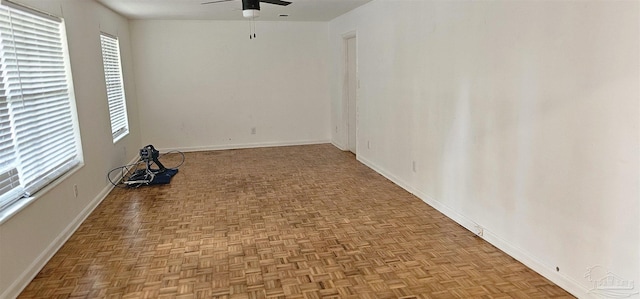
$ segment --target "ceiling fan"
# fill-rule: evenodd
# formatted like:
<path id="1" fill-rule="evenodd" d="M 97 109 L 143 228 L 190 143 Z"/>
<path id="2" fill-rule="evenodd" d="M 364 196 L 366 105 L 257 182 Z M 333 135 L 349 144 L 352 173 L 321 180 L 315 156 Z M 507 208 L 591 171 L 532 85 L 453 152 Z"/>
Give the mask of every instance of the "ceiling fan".
<path id="1" fill-rule="evenodd" d="M 291 2 L 279 0 L 242 0 L 243 17 L 248 18 L 255 18 L 259 16 L 260 6 L 260 2 L 272 4 L 276 5 L 285 6 L 289 5 Z M 217 3 L 235 1 L 233 0 L 218 0 L 214 1 L 210 1 L 201 3 L 202 4 L 212 4 Z"/>

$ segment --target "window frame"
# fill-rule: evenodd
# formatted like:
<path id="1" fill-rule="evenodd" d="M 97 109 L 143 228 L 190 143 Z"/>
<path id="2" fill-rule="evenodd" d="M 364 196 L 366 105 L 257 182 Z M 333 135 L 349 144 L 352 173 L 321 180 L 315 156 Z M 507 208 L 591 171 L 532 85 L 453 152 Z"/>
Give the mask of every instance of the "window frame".
<path id="1" fill-rule="evenodd" d="M 0 7 L 10 17 L 5 21 L 8 26 L 2 38 L 0 44 L 4 47 L 12 44 L 17 48 L 20 38 L 28 38 L 23 41 L 37 45 L 39 40 L 14 35 L 14 27 L 25 21 L 33 26 L 41 26 L 42 22 L 51 22 L 56 23 L 54 34 L 46 38 L 55 37 L 54 41 L 59 47 L 56 56 L 61 60 L 55 60 L 60 64 L 55 73 L 64 83 L 60 94 L 42 96 L 30 94 L 24 90 L 21 82 L 19 89 L 8 87 L 10 82 L 16 78 L 20 82 L 24 81 L 30 74 L 33 78 L 33 71 L 23 70 L 20 63 L 23 53 L 14 58 L 17 68 L 12 75 L 8 75 L 11 64 L 5 64 L 5 60 L 11 60 L 11 56 L 0 56 L 3 71 L 0 75 L 0 84 L 3 90 L 0 96 L 11 106 L 16 106 L 18 102 L 22 103 L 22 109 L 26 109 L 24 104 L 28 97 L 36 105 L 42 105 L 46 102 L 56 101 L 65 107 L 57 115 L 63 115 L 63 131 L 56 131 L 55 138 L 67 135 L 63 146 L 41 145 L 41 141 L 30 145 L 19 145 L 21 139 L 30 136 L 51 136 L 41 134 L 45 132 L 39 126 L 62 125 L 52 120 L 50 111 L 41 107 L 33 108 L 25 115 L 42 115 L 47 121 L 43 124 L 39 122 L 32 128 L 27 130 L 27 134 L 20 138 L 21 133 L 16 133 L 17 128 L 14 119 L 19 112 L 12 112 L 12 108 L 8 108 L 7 117 L 12 119 L 8 128 L 11 132 L 11 142 L 13 146 L 13 150 L 21 153 L 14 153 L 20 178 L 20 186 L 21 192 L 3 192 L 0 196 L 5 195 L 0 202 L 0 224 L 72 175 L 84 165 L 81 139 L 79 127 L 68 43 L 65 23 L 63 18 L 40 11 L 9 1 L 4 0 L 0 3 Z M 35 173 L 27 174 L 19 168 L 30 167 L 35 163 L 29 161 L 28 154 L 34 152 L 34 147 L 37 154 L 41 155 L 38 150 L 54 149 L 58 155 L 54 157 L 58 161 L 44 167 L 39 167 Z M 45 71 L 41 70 L 36 72 L 40 81 L 34 81 L 40 84 L 45 84 Z M 37 47 L 31 48 L 23 44 L 25 51 L 47 51 Z M 7 94 L 8 90 L 18 91 L 20 100 L 11 99 L 16 95 Z M 46 67 L 40 61 L 34 66 L 41 69 Z M 53 138 L 40 139 L 51 144 Z M 48 94 L 45 90 L 39 91 L 40 95 Z M 38 30 L 31 27 L 22 27 L 28 30 Z M 14 13 L 21 15 L 14 20 Z M 1 53 L 10 53 L 3 49 Z M 43 54 L 32 54 L 36 57 Z M 41 154 L 52 154 L 47 151 Z"/>
<path id="2" fill-rule="evenodd" d="M 100 40 L 103 65 L 103 73 L 105 77 L 105 84 L 107 96 L 107 100 L 109 109 L 109 116 L 112 138 L 114 144 L 125 137 L 130 133 L 128 118 L 128 114 L 125 89 L 122 68 L 122 61 L 120 47 L 120 41 L 117 36 L 104 32 L 100 32 Z M 109 45 L 115 48 L 115 55 L 105 56 L 105 54 L 113 54 L 105 51 L 105 41 L 113 44 Z M 115 63 L 111 65 L 107 65 L 108 59 L 116 59 Z M 116 76 L 116 78 L 108 78 L 111 76 Z M 122 126 L 117 125 L 122 122 Z M 115 111 L 119 114 L 114 115 Z"/>

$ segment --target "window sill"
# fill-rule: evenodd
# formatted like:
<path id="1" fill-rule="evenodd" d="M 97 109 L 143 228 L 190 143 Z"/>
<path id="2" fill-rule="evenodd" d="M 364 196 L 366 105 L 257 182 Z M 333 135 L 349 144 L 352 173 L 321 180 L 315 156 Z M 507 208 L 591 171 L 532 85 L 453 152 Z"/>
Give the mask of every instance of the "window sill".
<path id="1" fill-rule="evenodd" d="M 113 139 L 113 144 L 117 144 L 116 143 L 121 140 L 125 137 L 129 135 L 129 132 L 128 129 L 125 133 L 121 134 Z"/>
<path id="2" fill-rule="evenodd" d="M 55 180 L 32 196 L 25 198 L 19 200 L 9 206 L 0 212 L 0 225 L 4 224 L 14 216 L 44 195 L 81 169 L 85 165 L 81 161 L 78 165 L 71 169 L 59 178 Z"/>

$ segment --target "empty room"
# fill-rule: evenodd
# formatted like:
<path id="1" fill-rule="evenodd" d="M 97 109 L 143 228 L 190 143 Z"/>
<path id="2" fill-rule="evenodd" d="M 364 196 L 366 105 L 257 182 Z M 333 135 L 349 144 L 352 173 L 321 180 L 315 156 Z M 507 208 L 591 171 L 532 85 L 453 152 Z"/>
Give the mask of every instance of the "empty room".
<path id="1" fill-rule="evenodd" d="M 25 298 L 640 298 L 640 0 L 499 0 L 495 1 L 451 0 L 0 0 L 0 299 Z"/>

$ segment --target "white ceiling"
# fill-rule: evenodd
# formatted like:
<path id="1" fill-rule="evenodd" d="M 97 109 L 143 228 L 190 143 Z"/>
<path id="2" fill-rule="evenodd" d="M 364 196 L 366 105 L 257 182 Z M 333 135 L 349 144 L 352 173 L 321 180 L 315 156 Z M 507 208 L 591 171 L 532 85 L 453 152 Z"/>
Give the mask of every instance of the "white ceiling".
<path id="1" fill-rule="evenodd" d="M 242 0 L 237 0 L 227 2 L 203 5 L 200 3 L 212 0 L 96 0 L 104 5 L 130 19 L 199 20 L 243 20 L 242 13 Z M 265 3 L 260 4 L 261 8 L 260 17 L 256 20 L 263 21 L 328 21 L 372 0 L 287 0 L 293 3 L 287 6 L 281 6 Z M 288 14 L 288 17 L 280 17 L 279 14 Z"/>

